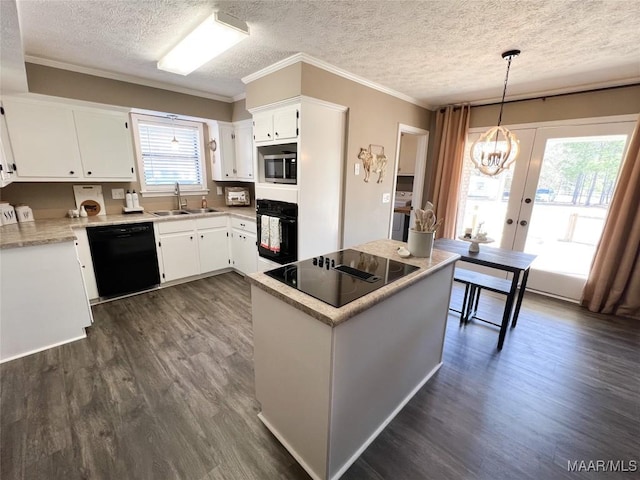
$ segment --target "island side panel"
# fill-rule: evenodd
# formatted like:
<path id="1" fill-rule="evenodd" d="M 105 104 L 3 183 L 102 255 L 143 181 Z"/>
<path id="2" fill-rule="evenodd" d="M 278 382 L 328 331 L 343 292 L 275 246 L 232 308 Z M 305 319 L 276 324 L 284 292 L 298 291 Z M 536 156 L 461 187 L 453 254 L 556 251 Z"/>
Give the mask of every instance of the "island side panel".
<path id="1" fill-rule="evenodd" d="M 91 326 L 91 311 L 84 287 L 81 269 L 73 241 L 5 249 L 0 249 L 0 361 L 6 361 L 36 352 L 85 337 L 84 327 Z"/>
<path id="2" fill-rule="evenodd" d="M 311 317 L 256 287 L 251 286 L 256 397 L 261 405 L 260 418 L 312 477 L 320 479 L 326 478 L 330 396 L 331 350 L 331 327 Z"/>
<path id="3" fill-rule="evenodd" d="M 453 262 L 451 264 L 336 327 L 334 333 L 333 393 L 332 401 L 329 452 L 329 479 L 338 478 L 380 432 L 399 410 L 441 365 L 444 339 L 453 274 Z"/>

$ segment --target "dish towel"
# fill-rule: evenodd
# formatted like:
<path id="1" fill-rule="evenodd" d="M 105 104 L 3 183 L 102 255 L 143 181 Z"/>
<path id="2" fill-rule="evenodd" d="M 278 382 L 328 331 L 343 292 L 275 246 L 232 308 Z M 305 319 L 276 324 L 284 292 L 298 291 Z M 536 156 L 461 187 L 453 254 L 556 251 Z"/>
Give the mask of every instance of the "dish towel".
<path id="1" fill-rule="evenodd" d="M 272 252 L 276 253 L 280 251 L 281 233 L 281 228 L 280 219 L 276 217 L 269 217 L 269 248 Z"/>
<path id="2" fill-rule="evenodd" d="M 261 215 L 261 223 L 260 242 L 260 246 L 269 250 L 270 246 L 270 238 L 269 234 L 270 228 L 270 223 L 271 217 L 265 215 Z"/>

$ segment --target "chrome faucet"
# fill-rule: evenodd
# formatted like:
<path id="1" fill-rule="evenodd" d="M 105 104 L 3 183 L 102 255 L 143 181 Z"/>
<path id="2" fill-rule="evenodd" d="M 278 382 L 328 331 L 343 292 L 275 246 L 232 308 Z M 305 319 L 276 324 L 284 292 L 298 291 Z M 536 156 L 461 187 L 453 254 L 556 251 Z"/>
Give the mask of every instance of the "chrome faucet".
<path id="1" fill-rule="evenodd" d="M 177 203 L 178 205 L 177 209 L 180 210 L 185 209 L 187 206 L 187 201 L 186 199 L 182 200 L 180 189 L 179 182 L 176 182 L 175 192 L 174 192 L 177 196 Z"/>

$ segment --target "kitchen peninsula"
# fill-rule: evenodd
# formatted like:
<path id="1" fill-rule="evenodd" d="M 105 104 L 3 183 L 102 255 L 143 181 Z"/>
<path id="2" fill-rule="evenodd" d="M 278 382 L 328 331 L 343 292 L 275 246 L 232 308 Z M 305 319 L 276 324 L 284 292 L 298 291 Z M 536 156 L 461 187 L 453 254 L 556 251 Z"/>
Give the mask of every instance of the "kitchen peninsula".
<path id="1" fill-rule="evenodd" d="M 264 273 L 250 274 L 252 302 L 256 396 L 261 405 L 260 419 L 314 479 L 338 479 L 402 408 L 440 367 L 454 266 L 459 255 L 434 249 L 431 258 L 400 258 L 396 252 L 403 243 L 392 240 L 379 240 L 304 262 L 287 284 Z M 324 272 L 331 273 L 348 302 L 338 308 L 302 292 L 301 283 L 311 283 Z M 356 285 L 366 272 L 372 272 L 383 285 L 358 298 L 351 294 L 351 285 Z M 347 253 L 361 261 L 349 263 L 339 274 L 340 261 L 347 258 Z M 404 265 L 404 274 L 393 276 L 392 272 L 399 265 Z"/>

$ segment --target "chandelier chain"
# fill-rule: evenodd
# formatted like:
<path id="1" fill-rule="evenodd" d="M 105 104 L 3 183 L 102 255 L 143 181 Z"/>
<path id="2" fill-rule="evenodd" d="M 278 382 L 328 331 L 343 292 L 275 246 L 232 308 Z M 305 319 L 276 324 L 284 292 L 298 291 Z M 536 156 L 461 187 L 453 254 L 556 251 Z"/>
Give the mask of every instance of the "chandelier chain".
<path id="1" fill-rule="evenodd" d="M 515 56 L 509 55 L 507 61 L 507 68 L 505 77 L 502 97 L 498 121 L 497 126 L 501 125 L 503 110 L 507 87 L 510 67 L 512 61 L 514 57 Z"/>

